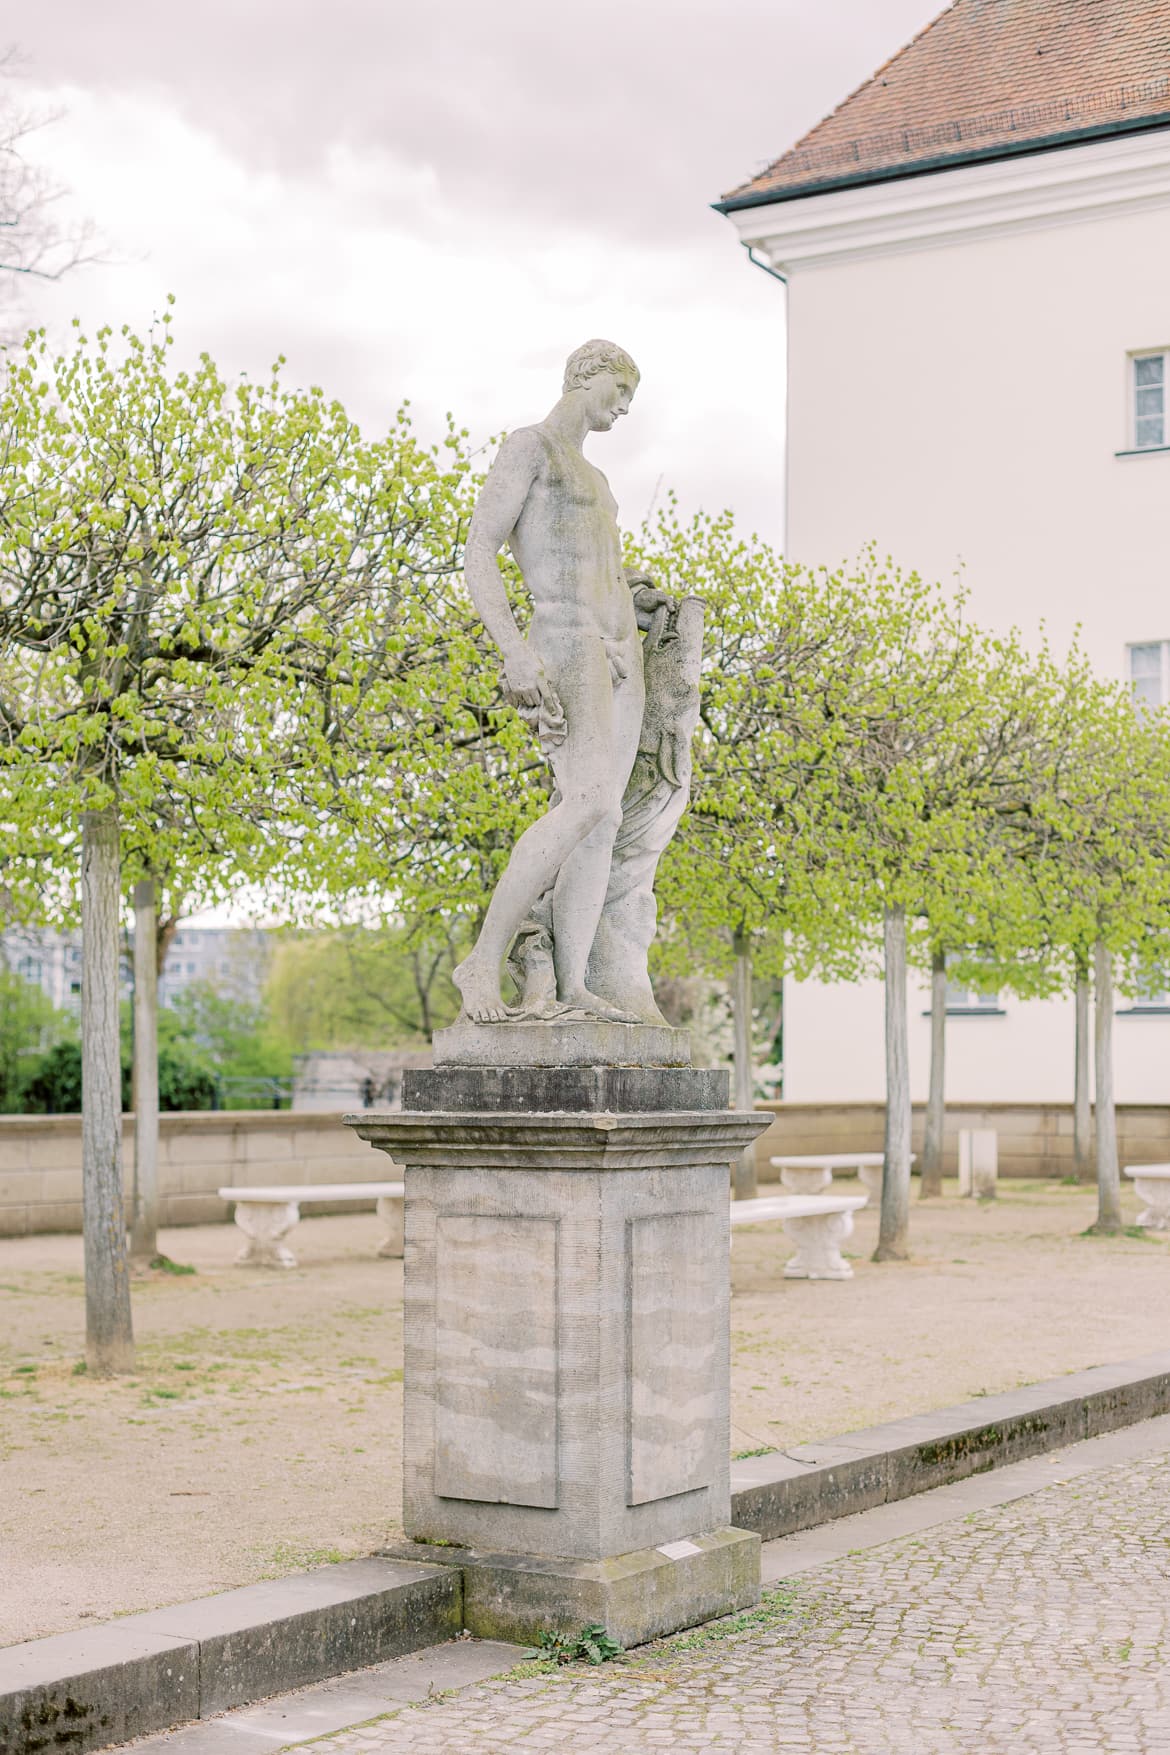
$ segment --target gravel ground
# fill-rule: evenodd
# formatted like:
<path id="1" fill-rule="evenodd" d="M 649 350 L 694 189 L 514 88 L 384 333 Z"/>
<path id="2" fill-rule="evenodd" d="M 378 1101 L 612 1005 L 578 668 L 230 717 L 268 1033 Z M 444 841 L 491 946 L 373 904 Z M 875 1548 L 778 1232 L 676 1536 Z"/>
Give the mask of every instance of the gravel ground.
<path id="1" fill-rule="evenodd" d="M 164 1232 L 163 1253 L 198 1270 L 190 1276 L 154 1275 L 133 1287 L 140 1367 L 134 1378 L 99 1384 L 78 1373 L 84 1329 L 81 1238 L 69 1236 L 0 1240 L 0 1645 L 367 1552 L 399 1533 L 402 1264 L 375 1258 L 379 1229 L 372 1214 L 305 1219 L 294 1236 L 301 1266 L 289 1271 L 236 1269 L 237 1232 L 228 1225 Z M 783 1282 L 788 1245 L 779 1225 L 738 1232 L 733 1255 L 733 1453 L 779 1447 L 1164 1347 L 1170 1238 L 1130 1235 L 1108 1241 L 1080 1236 L 1094 1215 L 1092 1193 L 1056 1184 L 1009 1184 L 991 1207 L 947 1197 L 912 1209 L 914 1259 L 909 1264 L 871 1264 L 877 1213 L 862 1213 L 852 1243 L 857 1278 L 845 1283 Z"/>

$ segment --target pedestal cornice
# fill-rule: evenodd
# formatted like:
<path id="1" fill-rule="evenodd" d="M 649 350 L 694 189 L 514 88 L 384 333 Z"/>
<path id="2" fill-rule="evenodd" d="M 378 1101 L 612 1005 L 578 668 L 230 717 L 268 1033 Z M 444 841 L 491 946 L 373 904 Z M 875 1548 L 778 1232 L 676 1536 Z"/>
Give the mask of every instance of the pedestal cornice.
<path id="1" fill-rule="evenodd" d="M 729 1161 L 771 1123 L 770 1115 L 751 1112 L 719 1111 L 652 1112 L 641 1114 L 567 1114 L 365 1111 L 343 1117 L 345 1123 L 377 1149 L 382 1149 L 404 1166 L 492 1169 L 583 1171 L 680 1168 Z"/>

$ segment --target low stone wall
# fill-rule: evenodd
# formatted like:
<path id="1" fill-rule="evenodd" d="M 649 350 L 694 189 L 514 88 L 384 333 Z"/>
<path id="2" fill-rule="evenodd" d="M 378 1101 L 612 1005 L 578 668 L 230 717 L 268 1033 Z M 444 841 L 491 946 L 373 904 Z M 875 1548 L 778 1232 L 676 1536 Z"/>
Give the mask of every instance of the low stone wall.
<path id="1" fill-rule="evenodd" d="M 230 1210 L 215 1189 L 234 1182 L 254 1185 L 327 1183 L 385 1179 L 392 1174 L 386 1154 L 374 1151 L 341 1123 L 340 1114 L 262 1111 L 167 1113 L 160 1118 L 160 1221 L 167 1226 L 225 1221 Z M 81 1230 L 81 1125 L 79 1116 L 0 1116 L 0 1236 Z M 130 1190 L 134 1158 L 132 1116 L 122 1118 L 125 1186 Z M 322 1204 L 314 1212 L 357 1210 L 352 1202 L 334 1209 Z"/>
<path id="2" fill-rule="evenodd" d="M 160 1120 L 160 1221 L 169 1226 L 226 1220 L 229 1208 L 214 1191 L 222 1184 L 328 1183 L 386 1179 L 391 1162 L 341 1125 L 340 1114 L 229 1111 L 163 1115 Z M 38 1117 L 0 1116 L 0 1236 L 81 1230 L 81 1132 L 79 1116 Z M 946 1112 L 945 1173 L 957 1175 L 957 1135 L 960 1128 L 992 1128 L 997 1132 L 1000 1176 L 1022 1178 L 1059 1177 L 1072 1172 L 1072 1105 L 989 1104 L 956 1106 Z M 881 1104 L 760 1104 L 756 1107 L 773 1113 L 773 1124 L 754 1146 L 761 1182 L 779 1180 L 768 1159 L 775 1154 L 882 1150 L 884 1114 Z M 1170 1162 L 1170 1106 L 1125 1105 L 1117 1110 L 1121 1164 Z M 133 1165 L 133 1116 L 124 1117 L 124 1167 L 129 1190 Z M 914 1150 L 922 1151 L 923 1108 L 914 1106 Z"/>
<path id="3" fill-rule="evenodd" d="M 944 1137 L 944 1174 L 957 1176 L 958 1132 L 963 1129 L 994 1129 L 997 1135 L 999 1176 L 1026 1179 L 1067 1176 L 1073 1172 L 1073 1121 L 1071 1104 L 991 1104 L 947 1106 Z M 879 1103 L 809 1104 L 770 1102 L 755 1105 L 774 1114 L 773 1124 L 755 1143 L 758 1179 L 766 1182 L 780 1179 L 769 1160 L 772 1155 L 882 1151 L 885 1108 Z M 1170 1162 L 1170 1105 L 1120 1105 L 1117 1109 L 1120 1164 Z M 913 1150 L 922 1153 L 925 1107 L 913 1106 Z"/>

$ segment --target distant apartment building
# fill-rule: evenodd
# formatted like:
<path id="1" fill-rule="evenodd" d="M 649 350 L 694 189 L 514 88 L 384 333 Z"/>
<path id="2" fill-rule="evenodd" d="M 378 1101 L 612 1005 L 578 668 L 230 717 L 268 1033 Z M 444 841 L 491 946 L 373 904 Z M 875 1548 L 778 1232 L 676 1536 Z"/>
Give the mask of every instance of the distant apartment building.
<path id="1" fill-rule="evenodd" d="M 81 933 L 64 933 L 45 928 L 11 926 L 0 935 L 0 962 L 8 971 L 41 990 L 57 1009 L 78 1011 L 80 1005 L 81 983 Z M 128 974 L 123 966 L 122 979 L 127 992 Z"/>
<path id="2" fill-rule="evenodd" d="M 170 941 L 159 983 L 160 1004 L 172 1006 L 181 994 L 197 982 L 205 982 L 222 993 L 245 1003 L 260 1000 L 271 952 L 271 936 L 260 930 L 180 927 Z M 41 989 L 59 1010 L 80 1009 L 82 956 L 80 931 L 64 932 L 49 928 L 13 926 L 0 933 L 0 958 L 9 971 Z M 132 993 L 133 934 L 128 937 L 122 957 L 121 978 L 123 998 Z"/>
<path id="3" fill-rule="evenodd" d="M 798 562 L 836 564 L 871 542 L 902 565 L 946 582 L 961 574 L 976 621 L 1066 645 L 1076 628 L 1099 671 L 1126 678 L 1145 701 L 1170 698 L 1170 0 L 958 0 L 774 164 L 719 203 L 754 260 L 787 282 L 786 552 Z M 947 1082 L 956 1100 L 1069 1099 L 1073 1086 L 1072 1003 L 982 998 L 953 1006 Z M 882 1096 L 881 983 L 835 988 L 791 983 L 786 986 L 785 1095 L 799 1101 Z M 1117 1093 L 1120 1101 L 1170 1101 L 1170 1004 L 1157 994 L 1118 1004 Z M 926 1095 L 929 1037 L 925 1000 L 913 1020 L 911 1059 L 915 1099 Z"/>
<path id="4" fill-rule="evenodd" d="M 160 1004 L 172 1006 L 181 994 L 195 983 L 206 983 L 220 992 L 244 1003 L 254 1003 L 260 999 L 271 955 L 271 936 L 262 930 L 180 927 L 169 943 L 159 982 Z"/>

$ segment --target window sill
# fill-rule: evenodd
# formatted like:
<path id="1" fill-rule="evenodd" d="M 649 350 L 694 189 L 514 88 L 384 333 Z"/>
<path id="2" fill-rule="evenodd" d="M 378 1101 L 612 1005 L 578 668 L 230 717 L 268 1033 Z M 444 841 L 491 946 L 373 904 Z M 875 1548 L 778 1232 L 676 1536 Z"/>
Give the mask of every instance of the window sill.
<path id="1" fill-rule="evenodd" d="M 1114 453 L 1115 458 L 1125 458 L 1170 452 L 1170 443 L 1157 446 L 1149 446 L 1119 450 Z"/>
<path id="2" fill-rule="evenodd" d="M 1119 1008 L 1115 1011 L 1115 1016 L 1119 1017 L 1136 1016 L 1170 1016 L 1170 1004 L 1160 1005 L 1151 1004 Z"/>
<path id="3" fill-rule="evenodd" d="M 1005 1008 L 979 1006 L 981 1007 L 947 1007 L 945 1011 L 945 1017 L 1001 1017 L 1007 1015 Z M 928 1008 L 920 1014 L 924 1017 L 929 1017 L 933 1014 Z"/>

